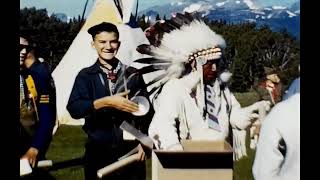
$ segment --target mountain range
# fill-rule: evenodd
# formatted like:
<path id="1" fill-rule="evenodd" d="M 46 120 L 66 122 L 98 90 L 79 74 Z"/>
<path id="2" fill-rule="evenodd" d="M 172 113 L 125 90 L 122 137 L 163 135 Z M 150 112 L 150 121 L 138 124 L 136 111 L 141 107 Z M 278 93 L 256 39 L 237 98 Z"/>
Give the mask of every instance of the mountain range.
<path id="1" fill-rule="evenodd" d="M 264 25 L 268 25 L 271 29 L 275 31 L 279 31 L 285 28 L 292 35 L 300 39 L 300 1 L 296 1 L 288 6 L 289 7 L 276 5 L 270 6 L 262 6 L 255 3 L 255 1 L 249 0 L 223 0 L 225 1 L 217 0 L 189 0 L 187 1 L 177 1 L 170 3 L 162 5 L 154 6 L 139 12 L 138 15 L 140 16 L 144 14 L 150 22 L 154 21 L 158 13 L 161 17 L 166 16 L 167 19 L 174 13 L 181 12 L 179 13 L 188 12 L 196 12 L 200 13 L 202 17 L 206 17 L 210 20 L 224 20 L 228 23 L 238 23 L 247 21 L 256 23 L 258 27 Z"/>

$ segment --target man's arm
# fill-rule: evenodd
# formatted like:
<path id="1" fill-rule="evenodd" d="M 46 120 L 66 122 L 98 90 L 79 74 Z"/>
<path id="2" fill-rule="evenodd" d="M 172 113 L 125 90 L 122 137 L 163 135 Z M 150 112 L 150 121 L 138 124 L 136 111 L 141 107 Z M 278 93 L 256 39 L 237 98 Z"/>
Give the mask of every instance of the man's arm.
<path id="1" fill-rule="evenodd" d="M 116 94 L 112 96 L 107 96 L 96 100 L 92 100 L 90 96 L 92 90 L 90 90 L 87 84 L 90 83 L 86 80 L 86 76 L 80 72 L 76 78 L 75 82 L 73 86 L 71 94 L 67 105 L 67 109 L 72 117 L 76 119 L 84 118 L 92 112 L 107 108 L 115 108 L 122 111 L 129 112 L 133 112 L 138 110 L 138 105 L 123 97 L 129 92 L 124 92 Z"/>
<path id="2" fill-rule="evenodd" d="M 77 119 L 83 118 L 87 116 L 88 114 L 94 110 L 93 100 L 89 97 L 90 93 L 88 87 L 88 83 L 84 74 L 83 75 L 81 70 L 80 72 L 76 78 L 68 101 L 67 108 L 67 109 L 70 114 L 72 118 Z"/>
<path id="3" fill-rule="evenodd" d="M 251 118 L 252 110 L 251 112 L 246 110 L 243 108 L 242 108 L 240 104 L 234 96 L 233 93 L 230 93 L 231 98 L 231 102 L 232 110 L 230 116 L 230 124 L 231 124 L 233 128 L 242 129 L 240 130 L 246 129 L 252 122 L 251 123 L 252 116 Z"/>
<path id="4" fill-rule="evenodd" d="M 24 157 L 28 158 L 30 163 L 34 166 L 38 153 L 44 154 L 48 147 L 51 141 L 53 128 L 55 123 L 56 116 L 55 105 L 55 90 L 52 86 L 51 81 L 52 81 L 49 69 L 41 66 L 41 69 L 38 71 L 33 73 L 32 76 L 34 80 L 38 95 L 39 101 L 37 108 L 39 120 L 39 125 L 32 140 L 31 147 L 27 152 Z"/>
<path id="5" fill-rule="evenodd" d="M 101 109 L 102 108 L 108 108 L 112 107 L 122 111 L 131 113 L 132 112 L 138 111 L 138 105 L 131 101 L 123 97 L 129 94 L 129 91 L 126 92 L 124 92 L 116 94 L 112 96 L 108 96 L 98 99 L 93 102 L 94 109 L 97 110 Z"/>
<path id="6" fill-rule="evenodd" d="M 155 109 L 155 113 L 149 128 L 149 135 L 154 141 L 154 142 L 158 148 L 162 148 L 168 150 L 183 150 L 182 146 L 179 141 L 177 131 L 176 124 L 176 120 L 179 114 L 179 96 L 175 93 L 178 89 L 173 89 L 172 82 L 168 82 L 170 83 L 166 84 L 158 98 L 159 103 L 159 107 Z"/>
<path id="7" fill-rule="evenodd" d="M 279 115 L 281 108 L 276 106 L 269 114 L 264 121 L 261 130 L 254 162 L 253 169 L 253 174 L 256 180 L 265 179 L 273 179 L 279 171 L 280 166 L 284 159 L 282 154 L 279 149 L 279 143 L 282 138 L 278 126 L 279 122 L 281 121 L 283 117 Z"/>
<path id="8" fill-rule="evenodd" d="M 230 122 L 233 128 L 244 129 L 245 129 L 252 124 L 252 120 L 253 120 L 259 117 L 259 116 L 257 113 L 260 107 L 264 107 L 268 112 L 270 109 L 270 102 L 265 100 L 259 101 L 249 106 L 245 107 L 242 108 L 240 104 L 231 92 L 232 111 L 231 112 L 230 118 Z"/>

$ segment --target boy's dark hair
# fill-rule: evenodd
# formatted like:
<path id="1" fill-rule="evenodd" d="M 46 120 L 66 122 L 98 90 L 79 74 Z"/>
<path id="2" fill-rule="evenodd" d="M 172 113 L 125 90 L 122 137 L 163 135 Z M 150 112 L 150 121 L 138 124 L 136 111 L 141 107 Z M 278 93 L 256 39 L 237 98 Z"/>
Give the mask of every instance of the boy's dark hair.
<path id="1" fill-rule="evenodd" d="M 92 27 L 88 29 L 88 33 L 91 34 L 92 38 L 94 39 L 96 35 L 97 34 L 98 34 L 105 31 L 108 32 L 112 32 L 116 33 L 117 39 L 119 38 L 119 33 L 118 28 L 114 24 L 106 22 L 103 22 L 99 24 Z"/>

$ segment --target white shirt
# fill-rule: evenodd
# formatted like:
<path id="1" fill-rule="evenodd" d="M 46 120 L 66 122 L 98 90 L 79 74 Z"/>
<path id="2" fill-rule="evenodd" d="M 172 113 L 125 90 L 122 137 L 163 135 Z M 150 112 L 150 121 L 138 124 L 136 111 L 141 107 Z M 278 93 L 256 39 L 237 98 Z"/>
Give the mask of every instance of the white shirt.
<path id="1" fill-rule="evenodd" d="M 272 179 L 291 180 L 295 180 L 300 179 L 300 93 L 297 93 L 285 101 L 281 102 L 274 107 L 263 122 L 260 134 L 260 138 L 258 142 L 256 154 L 253 167 L 253 174 L 256 180 L 268 180 Z M 282 138 L 285 142 L 286 146 L 286 153 L 284 157 L 278 149 L 279 142 Z"/>
<path id="2" fill-rule="evenodd" d="M 229 114 L 227 111 L 226 106 L 227 102 L 232 109 L 230 119 L 236 119 L 230 122 L 236 127 L 241 127 L 246 128 L 251 122 L 245 122 L 248 118 L 244 110 L 240 115 L 238 110 L 241 110 L 240 105 L 233 95 L 227 88 L 224 90 L 225 98 L 221 92 L 217 80 L 215 84 L 216 89 L 215 93 L 217 97 L 214 103 L 217 108 L 221 107 L 219 114 L 216 114 L 222 131 L 219 131 L 209 128 L 207 120 L 204 120 L 202 116 L 202 109 L 198 102 L 193 98 L 190 95 L 192 88 L 199 84 L 200 78 L 199 74 L 195 73 L 190 73 L 190 74 L 180 79 L 172 79 L 164 85 L 164 86 L 154 105 L 155 110 L 155 114 L 149 127 L 149 135 L 154 141 L 157 148 L 169 150 L 182 150 L 182 146 L 180 145 L 176 125 L 177 121 L 179 125 L 179 134 L 181 139 L 186 139 L 189 131 L 192 140 L 225 140 L 229 133 Z M 201 100 L 197 97 L 197 101 Z"/>

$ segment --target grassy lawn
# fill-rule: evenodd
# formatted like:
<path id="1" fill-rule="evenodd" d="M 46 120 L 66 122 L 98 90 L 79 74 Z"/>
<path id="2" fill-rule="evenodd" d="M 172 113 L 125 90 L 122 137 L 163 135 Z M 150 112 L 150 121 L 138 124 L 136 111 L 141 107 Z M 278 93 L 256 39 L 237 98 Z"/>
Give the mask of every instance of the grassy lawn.
<path id="1" fill-rule="evenodd" d="M 58 164 L 65 161 L 82 157 L 84 153 L 84 147 L 86 136 L 82 130 L 80 126 L 73 126 L 61 125 L 54 136 L 54 137 L 47 154 L 47 159 L 53 160 L 53 162 Z M 234 180 L 253 180 L 251 171 L 254 155 L 254 151 L 248 148 L 247 151 L 248 157 L 246 157 L 234 164 Z M 58 180 L 83 180 L 84 174 L 82 166 L 71 166 L 71 167 L 53 170 L 50 171 L 51 175 L 55 177 Z M 236 98 L 237 98 L 242 106 L 246 106 L 253 103 L 257 100 L 256 94 L 252 93 L 235 93 Z M 149 158 L 147 161 L 147 180 L 151 180 L 151 162 Z M 249 146 L 249 142 L 247 138 L 247 147 Z"/>
<path id="2" fill-rule="evenodd" d="M 51 160 L 55 163 L 63 162 L 69 160 L 82 157 L 84 154 L 84 147 L 86 136 L 80 126 L 73 126 L 61 125 L 58 129 L 54 137 L 47 154 L 47 159 Z M 56 170 L 52 170 L 51 173 L 57 180 L 84 180 L 83 176 L 84 174 L 82 166 L 72 166 L 74 167 L 60 169 Z"/>
<path id="3" fill-rule="evenodd" d="M 80 126 L 75 126 L 61 125 L 55 135 L 49 149 L 47 155 L 47 159 L 53 160 L 53 163 L 59 163 L 78 158 L 82 157 L 84 154 L 84 146 L 86 138 L 86 134 L 83 131 Z M 55 177 L 58 180 L 83 180 L 84 175 L 84 171 L 82 166 L 71 166 L 71 167 L 59 169 L 55 169 L 50 171 L 51 175 Z M 147 163 L 147 180 L 151 180 L 151 159 L 149 158 L 146 163 Z"/>

